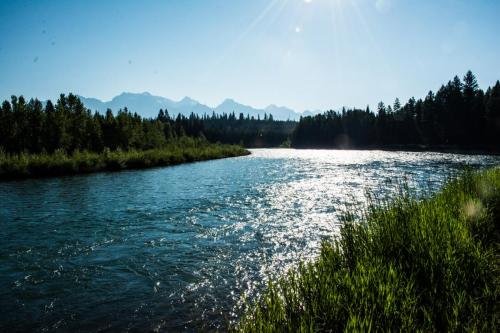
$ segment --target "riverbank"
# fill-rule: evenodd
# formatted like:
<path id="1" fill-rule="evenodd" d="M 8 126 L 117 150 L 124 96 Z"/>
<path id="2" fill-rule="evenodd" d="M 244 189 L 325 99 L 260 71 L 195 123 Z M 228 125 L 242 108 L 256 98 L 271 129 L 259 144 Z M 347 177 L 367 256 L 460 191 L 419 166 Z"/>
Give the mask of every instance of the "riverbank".
<path id="1" fill-rule="evenodd" d="M 260 300 L 243 318 L 235 329 L 242 332 L 323 331 L 457 331 L 494 331 L 500 317 L 499 301 L 500 295 L 499 265 L 500 213 L 500 168 L 479 172 L 468 172 L 448 183 L 441 192 L 421 201 L 408 192 L 390 204 L 375 202 L 369 206 L 360 223 L 355 223 L 355 217 L 347 216 L 339 237 L 332 243 L 324 243 L 319 257 L 315 262 L 301 266 L 270 286 Z"/>
<path id="2" fill-rule="evenodd" d="M 375 149 L 387 151 L 397 151 L 420 152 L 429 152 L 448 153 L 453 154 L 476 155 L 500 155 L 500 151 L 498 149 L 494 149 L 494 147 L 487 148 L 481 147 L 472 147 L 474 146 L 465 147 L 449 145 L 416 145 L 392 145 L 376 146 L 365 148 L 366 149 Z"/>
<path id="3" fill-rule="evenodd" d="M 57 176 L 90 173 L 102 171 L 116 171 L 130 169 L 142 169 L 152 167 L 169 166 L 193 162 L 248 155 L 249 151 L 239 146 L 232 145 L 214 144 L 203 142 L 190 145 L 171 144 L 161 149 L 144 150 L 114 151 L 107 150 L 101 153 L 87 152 L 75 152 L 69 155 L 62 151 L 58 151 L 52 154 L 6 154 L 0 151 L 0 179 L 5 180 Z"/>
<path id="4" fill-rule="evenodd" d="M 279 147 L 280 148 L 306 149 L 325 150 L 374 150 L 398 152 L 431 152 L 455 154 L 470 155 L 500 155 L 500 151 L 497 149 L 489 149 L 482 147 L 465 147 L 441 145 L 431 146 L 414 144 L 416 145 L 373 145 L 367 146 L 331 147 L 312 146 L 308 147 L 296 147 L 284 145 Z"/>

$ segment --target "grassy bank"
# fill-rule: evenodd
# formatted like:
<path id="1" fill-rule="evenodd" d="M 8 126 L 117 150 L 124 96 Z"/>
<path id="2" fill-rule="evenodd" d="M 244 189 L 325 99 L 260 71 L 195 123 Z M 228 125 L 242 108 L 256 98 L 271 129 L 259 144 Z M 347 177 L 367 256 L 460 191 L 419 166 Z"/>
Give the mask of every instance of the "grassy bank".
<path id="1" fill-rule="evenodd" d="M 479 173 L 469 172 L 452 181 L 439 193 L 427 199 L 417 200 L 412 194 L 406 194 L 390 204 L 373 203 L 359 222 L 347 216 L 340 235 L 334 242 L 324 243 L 319 258 L 313 263 L 305 264 L 269 286 L 268 290 L 243 318 L 234 329 L 243 332 L 348 331 L 468 331 L 491 332 L 498 330 L 500 315 L 499 299 L 500 291 L 499 246 L 500 230 L 500 168 Z"/>
<path id="2" fill-rule="evenodd" d="M 106 150 L 102 153 L 86 152 L 75 152 L 69 155 L 62 151 L 58 151 L 53 154 L 19 154 L 11 155 L 0 152 L 0 179 L 6 180 L 24 178 L 54 176 L 87 173 L 102 171 L 114 171 L 128 169 L 137 169 L 160 166 L 167 166 L 199 161 L 246 155 L 250 153 L 241 147 L 232 145 L 213 144 L 191 140 L 188 144 L 182 142 L 172 143 L 161 149 L 157 149 L 141 151 L 136 150 L 124 151 L 112 151 Z"/>

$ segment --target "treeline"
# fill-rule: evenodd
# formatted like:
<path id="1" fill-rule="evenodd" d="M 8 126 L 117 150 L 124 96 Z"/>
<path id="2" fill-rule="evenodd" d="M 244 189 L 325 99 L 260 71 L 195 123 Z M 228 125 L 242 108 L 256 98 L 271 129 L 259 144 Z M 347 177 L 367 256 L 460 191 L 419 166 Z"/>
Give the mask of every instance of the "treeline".
<path id="1" fill-rule="evenodd" d="M 52 153 L 59 150 L 69 153 L 80 151 L 102 152 L 106 148 L 110 150 L 138 150 L 159 149 L 171 142 L 183 137 L 202 138 L 214 142 L 240 144 L 251 147 L 262 147 L 277 146 L 287 139 L 297 123 L 291 122 L 275 122 L 271 116 L 261 119 L 241 115 L 237 118 L 234 113 L 221 115 L 203 116 L 192 114 L 188 117 L 181 115 L 172 118 L 167 111 L 161 110 L 155 119 L 145 119 L 125 108 L 118 111 L 115 116 L 110 109 L 103 115 L 97 112 L 93 113 L 85 107 L 78 97 L 72 94 L 66 95 L 62 94 L 54 105 L 50 100 L 44 104 L 36 99 L 25 100 L 23 96 L 12 96 L 11 101 L 4 101 L 0 107 L 0 147 L 4 152 L 14 154 L 23 152 L 30 153 Z"/>
<path id="2" fill-rule="evenodd" d="M 311 117 L 302 117 L 291 137 L 291 146 L 299 148 L 311 147 L 332 148 L 354 148 L 411 145 L 422 145 L 426 147 L 452 146 L 462 148 L 478 148 L 492 150 L 499 150 L 500 144 L 500 81 L 485 91 L 480 89 L 473 73 L 469 70 L 462 80 L 457 76 L 439 89 L 436 93 L 430 91 L 424 99 L 412 98 L 403 106 L 397 98 L 392 106 L 380 102 L 375 114 L 369 109 L 344 109 L 340 112 L 331 111 Z"/>
<path id="3" fill-rule="evenodd" d="M 185 129 L 185 133 L 190 136 L 203 136 L 211 142 L 218 142 L 228 144 L 237 144 L 242 146 L 255 148 L 262 147 L 275 147 L 279 146 L 288 140 L 298 122 L 290 121 L 275 121 L 272 115 L 265 114 L 263 119 L 241 113 L 237 116 L 234 112 L 229 113 L 207 115 L 207 114 L 200 116 L 193 113 L 188 117 L 182 115 L 178 115 L 174 118 L 170 117 L 168 110 L 160 110 L 158 118 L 163 124 L 168 124 L 177 131 Z"/>
<path id="4" fill-rule="evenodd" d="M 24 98 L 13 96 L 10 101 L 4 101 L 0 108 L 0 179 L 7 179 L 89 173 L 105 170 L 109 171 L 173 165 L 197 161 L 245 155 L 250 152 L 238 146 L 209 143 L 203 135 L 203 120 L 193 115 L 189 117 L 179 116 L 174 119 L 162 110 L 156 119 L 145 119 L 124 109 L 117 112 L 116 116 L 109 110 L 103 115 L 89 111 L 75 95 L 61 95 L 54 105 L 50 100 L 44 104 L 35 98 L 26 102 Z"/>
<path id="5" fill-rule="evenodd" d="M 61 95 L 54 105 L 50 100 L 44 104 L 36 99 L 25 100 L 22 96 L 12 96 L 11 101 L 4 101 L 0 107 L 0 149 L 7 153 L 51 153 L 60 150 L 70 154 L 76 151 L 103 152 L 106 148 L 110 150 L 138 150 L 159 149 L 183 137 L 199 138 L 214 142 L 242 145 L 248 147 L 275 147 L 289 141 L 294 148 L 356 148 L 397 147 L 406 146 L 476 148 L 498 151 L 500 146 L 500 82 L 484 91 L 479 88 L 475 76 L 469 71 L 462 80 L 456 77 L 443 86 L 435 93 L 431 92 L 423 99 L 412 98 L 403 106 L 397 98 L 392 106 L 380 102 L 376 111 L 344 108 L 341 112 L 331 111 L 316 116 L 302 117 L 298 123 L 293 121 L 274 121 L 272 114 L 261 119 L 242 114 L 202 115 L 192 114 L 188 117 L 182 115 L 172 116 L 165 110 L 160 110 L 156 119 L 146 119 L 124 108 L 115 114 L 109 109 L 105 114 L 91 113 L 74 94 Z"/>
<path id="6" fill-rule="evenodd" d="M 211 117 L 205 116 L 202 118 L 204 127 L 203 132 L 208 140 L 215 142 L 220 142 L 230 144 L 238 144 L 247 147 L 276 147 L 282 145 L 289 138 L 298 123 L 294 121 L 275 121 L 271 115 L 265 115 L 263 119 L 251 117 L 242 113 L 237 117 L 235 113 L 218 115 L 214 113 Z"/>
<path id="7" fill-rule="evenodd" d="M 45 152 L 50 153 L 60 150 L 70 153 L 77 151 L 86 151 L 101 152 L 106 148 L 113 150 L 120 149 L 124 150 L 135 149 L 141 150 L 161 148 L 172 138 L 183 135 L 186 131 L 181 126 L 173 127 L 168 123 L 163 123 L 158 119 L 143 119 L 139 115 L 130 113 L 126 108 L 118 112 L 116 116 L 109 109 L 105 115 L 93 113 L 84 106 L 77 96 L 70 94 L 66 97 L 63 93 L 54 105 L 49 99 L 44 106 L 38 99 L 31 99 L 27 102 L 23 97 L 12 96 L 11 101 L 4 101 L 0 109 L 0 145 L 6 153 L 38 153 Z"/>

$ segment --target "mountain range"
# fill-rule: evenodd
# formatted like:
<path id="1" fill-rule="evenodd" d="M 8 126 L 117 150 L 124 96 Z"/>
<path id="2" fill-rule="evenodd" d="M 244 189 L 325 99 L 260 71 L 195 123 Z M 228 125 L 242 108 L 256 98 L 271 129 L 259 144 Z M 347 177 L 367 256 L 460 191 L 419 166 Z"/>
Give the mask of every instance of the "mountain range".
<path id="1" fill-rule="evenodd" d="M 205 114 L 210 115 L 214 112 L 217 114 L 230 113 L 234 112 L 238 117 L 240 113 L 258 118 L 263 119 L 265 114 L 272 114 L 275 120 L 298 120 L 302 116 L 312 115 L 318 113 L 307 111 L 300 113 L 286 107 L 271 105 L 263 109 L 256 108 L 239 103 L 231 99 L 227 99 L 215 108 L 212 108 L 188 97 L 179 101 L 175 101 L 161 96 L 155 96 L 147 92 L 141 93 L 131 93 L 125 92 L 106 102 L 93 98 L 79 97 L 86 107 L 94 111 L 98 111 L 103 114 L 108 108 L 115 112 L 126 107 L 131 112 L 135 112 L 143 117 L 148 118 L 156 117 L 160 109 L 167 110 L 172 117 L 181 114 L 187 116 L 193 113 L 201 116 Z"/>

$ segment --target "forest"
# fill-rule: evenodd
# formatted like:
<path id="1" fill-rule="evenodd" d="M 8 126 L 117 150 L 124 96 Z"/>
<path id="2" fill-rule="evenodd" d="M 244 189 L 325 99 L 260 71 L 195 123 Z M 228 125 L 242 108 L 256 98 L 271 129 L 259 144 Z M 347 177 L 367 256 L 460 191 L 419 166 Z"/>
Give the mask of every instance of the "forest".
<path id="1" fill-rule="evenodd" d="M 231 144 L 239 144 L 245 147 L 257 148 L 262 147 L 277 147 L 283 145 L 289 138 L 298 123 L 294 121 L 278 121 L 274 120 L 272 115 L 264 115 L 263 119 L 245 116 L 241 112 L 237 118 L 234 112 L 230 114 L 218 115 L 214 114 L 210 117 L 203 117 L 204 132 L 207 139 L 213 142 L 221 142 Z"/>
<path id="2" fill-rule="evenodd" d="M 144 119 L 135 113 L 133 114 L 126 109 L 118 111 L 116 117 L 110 109 L 103 115 L 89 111 L 75 95 L 60 95 L 55 105 L 49 100 L 44 104 L 36 99 L 31 99 L 27 102 L 22 96 L 12 96 L 11 101 L 4 101 L 0 108 L 0 179 L 9 179 L 94 172 L 104 170 L 120 170 L 172 165 L 189 162 L 245 155 L 250 153 L 239 146 L 209 143 L 203 135 L 202 122 L 196 117 L 187 118 L 180 116 L 173 120 L 161 110 L 157 119 Z"/>
<path id="3" fill-rule="evenodd" d="M 380 102 L 375 113 L 368 107 L 364 109 L 344 109 L 340 112 L 330 111 L 314 116 L 301 118 L 291 137 L 291 146 L 297 148 L 353 148 L 388 147 L 401 148 L 418 145 L 423 148 L 442 148 L 451 147 L 467 149 L 482 149 L 497 152 L 500 146 L 500 82 L 484 91 L 479 88 L 475 75 L 469 70 L 462 80 L 457 76 L 439 89 L 436 93 L 430 91 L 425 98 L 416 100 L 413 96 L 403 106 L 398 98 L 391 106 Z"/>
<path id="4" fill-rule="evenodd" d="M 25 100 L 23 96 L 12 96 L 10 101 L 4 101 L 0 108 L 0 147 L 6 153 L 52 153 L 59 150 L 69 153 L 76 151 L 102 152 L 106 148 L 112 150 L 141 150 L 162 148 L 169 143 L 183 137 L 200 138 L 207 139 L 211 142 L 218 142 L 243 145 L 249 147 L 264 147 L 277 146 L 286 141 L 296 126 L 296 122 L 286 121 L 274 121 L 272 115 L 263 119 L 258 119 L 240 114 L 238 118 L 234 114 L 210 115 L 199 116 L 192 113 L 189 117 L 181 115 L 172 118 L 166 110 L 160 110 L 156 119 L 145 119 L 125 108 L 120 110 L 115 114 L 109 109 L 105 114 L 95 113 L 85 107 L 78 97 L 72 94 L 66 95 L 62 94 L 54 105 L 50 100 L 44 103 L 36 99 Z"/>
<path id="5" fill-rule="evenodd" d="M 49 101 L 43 103 L 36 99 L 25 100 L 23 96 L 12 96 L 10 101 L 4 101 L 0 107 L 0 149 L 3 154 L 50 154 L 59 151 L 69 154 L 83 151 L 101 153 L 106 150 L 117 151 L 162 149 L 183 138 L 191 138 L 214 143 L 233 144 L 249 147 L 274 147 L 290 145 L 295 148 L 401 148 L 416 146 L 423 148 L 452 147 L 497 151 L 500 146 L 500 82 L 484 91 L 479 88 L 476 77 L 470 70 L 462 80 L 456 76 L 435 93 L 431 91 L 422 99 L 411 98 L 403 106 L 398 98 L 391 106 L 380 102 L 375 113 L 371 109 L 343 109 L 339 112 L 333 110 L 314 116 L 302 117 L 299 122 L 274 120 L 272 115 L 266 115 L 261 119 L 242 114 L 216 114 L 199 116 L 195 114 L 171 116 L 167 110 L 160 110 L 156 119 L 146 119 L 124 107 L 115 114 L 109 109 L 104 115 L 87 109 L 76 95 L 62 93 L 55 104 Z"/>

